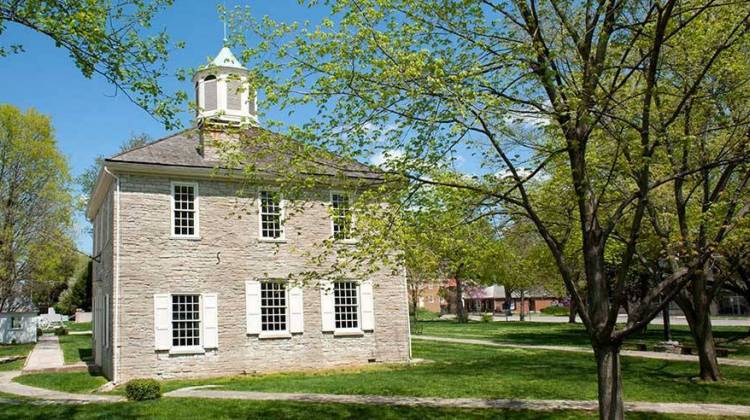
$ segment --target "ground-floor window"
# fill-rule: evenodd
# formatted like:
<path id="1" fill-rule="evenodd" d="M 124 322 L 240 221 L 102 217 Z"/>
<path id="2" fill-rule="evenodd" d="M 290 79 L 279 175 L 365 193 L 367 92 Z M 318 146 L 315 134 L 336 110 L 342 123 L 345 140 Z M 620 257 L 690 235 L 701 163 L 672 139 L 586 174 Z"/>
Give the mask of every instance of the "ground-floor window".
<path id="1" fill-rule="evenodd" d="M 11 329 L 17 330 L 22 328 L 21 322 L 21 318 L 19 317 L 11 317 Z"/>
<path id="2" fill-rule="evenodd" d="M 334 289 L 335 329 L 355 329 L 359 328 L 359 312 L 358 283 L 350 281 L 334 282 Z"/>
<path id="3" fill-rule="evenodd" d="M 287 294 L 286 285 L 279 281 L 263 281 L 261 284 L 261 329 L 265 332 L 278 332 L 287 330 Z"/>
<path id="4" fill-rule="evenodd" d="M 172 295 L 172 345 L 175 347 L 187 347 L 200 346 L 200 295 Z"/>

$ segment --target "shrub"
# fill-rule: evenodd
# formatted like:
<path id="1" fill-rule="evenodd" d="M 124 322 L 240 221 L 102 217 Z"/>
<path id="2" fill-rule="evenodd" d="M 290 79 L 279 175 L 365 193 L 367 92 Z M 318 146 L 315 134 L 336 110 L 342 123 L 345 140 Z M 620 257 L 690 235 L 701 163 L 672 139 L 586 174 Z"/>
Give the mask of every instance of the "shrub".
<path id="1" fill-rule="evenodd" d="M 483 322 L 487 323 L 493 321 L 493 315 L 489 313 L 484 313 L 481 318 L 481 322 Z"/>
<path id="2" fill-rule="evenodd" d="M 68 335 L 68 331 L 66 328 L 62 327 L 57 327 L 56 329 L 55 327 L 54 334 L 57 336 L 61 336 Z"/>
<path id="3" fill-rule="evenodd" d="M 127 399 L 133 401 L 140 401 L 157 399 L 161 397 L 161 387 L 159 382 L 153 379 L 133 379 L 126 384 L 125 391 Z"/>
<path id="4" fill-rule="evenodd" d="M 42 336 L 44 332 L 41 328 L 37 327 L 36 332 L 37 339 L 38 338 Z"/>
<path id="5" fill-rule="evenodd" d="M 561 316 L 565 316 L 569 315 L 569 310 L 567 307 L 563 306 L 549 306 L 549 307 L 542 309 L 541 312 L 548 315 Z"/>

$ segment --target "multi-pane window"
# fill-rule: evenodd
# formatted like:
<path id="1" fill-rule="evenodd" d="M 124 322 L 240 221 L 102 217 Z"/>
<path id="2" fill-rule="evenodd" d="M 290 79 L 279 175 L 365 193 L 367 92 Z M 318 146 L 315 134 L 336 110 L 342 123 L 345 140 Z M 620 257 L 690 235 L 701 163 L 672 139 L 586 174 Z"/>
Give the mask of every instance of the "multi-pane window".
<path id="1" fill-rule="evenodd" d="M 196 236 L 197 233 L 196 184 L 173 184 L 173 234 L 176 236 Z"/>
<path id="2" fill-rule="evenodd" d="M 336 329 L 355 329 L 359 327 L 358 286 L 356 282 L 346 281 L 334 282 L 334 294 L 335 326 Z"/>
<path id="3" fill-rule="evenodd" d="M 11 329 L 20 329 L 22 328 L 21 323 L 21 318 L 19 317 L 11 317 Z"/>
<path id="4" fill-rule="evenodd" d="M 287 300 L 286 287 L 282 282 L 274 281 L 261 282 L 261 330 L 265 332 L 287 331 Z"/>
<path id="5" fill-rule="evenodd" d="M 172 295 L 172 345 L 175 347 L 185 347 L 200 346 L 200 295 Z"/>
<path id="6" fill-rule="evenodd" d="M 281 198 L 279 192 L 265 191 L 261 191 L 259 195 L 260 203 L 260 208 L 261 238 L 270 239 L 279 239 L 283 238 L 282 214 Z"/>
<path id="7" fill-rule="evenodd" d="M 339 193 L 331 193 L 332 206 L 333 234 L 335 239 L 351 239 L 352 215 L 348 195 Z"/>

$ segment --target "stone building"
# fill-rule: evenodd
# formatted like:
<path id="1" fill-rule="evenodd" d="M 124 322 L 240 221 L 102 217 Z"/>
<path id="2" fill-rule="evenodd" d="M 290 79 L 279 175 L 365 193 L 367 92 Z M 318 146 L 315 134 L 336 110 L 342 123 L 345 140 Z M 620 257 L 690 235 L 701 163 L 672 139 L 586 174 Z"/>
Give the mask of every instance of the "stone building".
<path id="1" fill-rule="evenodd" d="M 197 110 L 197 126 L 105 160 L 86 215 L 94 225 L 93 344 L 95 362 L 106 376 L 117 383 L 138 377 L 166 378 L 212 376 L 386 362 L 405 362 L 410 356 L 408 312 L 405 277 L 397 270 L 385 269 L 363 277 L 357 274 L 290 283 L 289 276 L 317 269 L 308 256 L 322 241 L 334 240 L 334 247 L 356 246 L 356 238 L 350 237 L 352 219 L 348 211 L 353 192 L 342 189 L 336 179 L 358 180 L 364 185 L 378 178 L 365 165 L 328 156 L 328 162 L 314 162 L 302 176 L 317 177 L 314 186 L 288 197 L 279 187 L 272 172 L 288 170 L 289 155 L 299 143 L 259 128 L 255 96 L 247 86 L 248 73 L 228 48 L 223 48 L 214 60 L 194 74 Z M 242 170 L 252 164 L 259 175 L 251 186 Z M 221 154 L 242 151 L 236 167 L 222 162 L 232 162 Z"/>

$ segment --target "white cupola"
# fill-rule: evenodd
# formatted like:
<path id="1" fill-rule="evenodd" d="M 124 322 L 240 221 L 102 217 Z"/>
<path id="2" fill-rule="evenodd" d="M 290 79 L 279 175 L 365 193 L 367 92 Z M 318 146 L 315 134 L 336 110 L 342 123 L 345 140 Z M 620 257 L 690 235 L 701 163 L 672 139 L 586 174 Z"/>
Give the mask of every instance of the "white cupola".
<path id="1" fill-rule="evenodd" d="M 193 77 L 195 88 L 197 111 L 196 115 L 198 124 L 214 123 L 232 125 L 257 125 L 257 109 L 256 92 L 250 90 L 248 78 L 249 72 L 234 55 L 226 45 L 210 63 L 198 69 Z"/>

